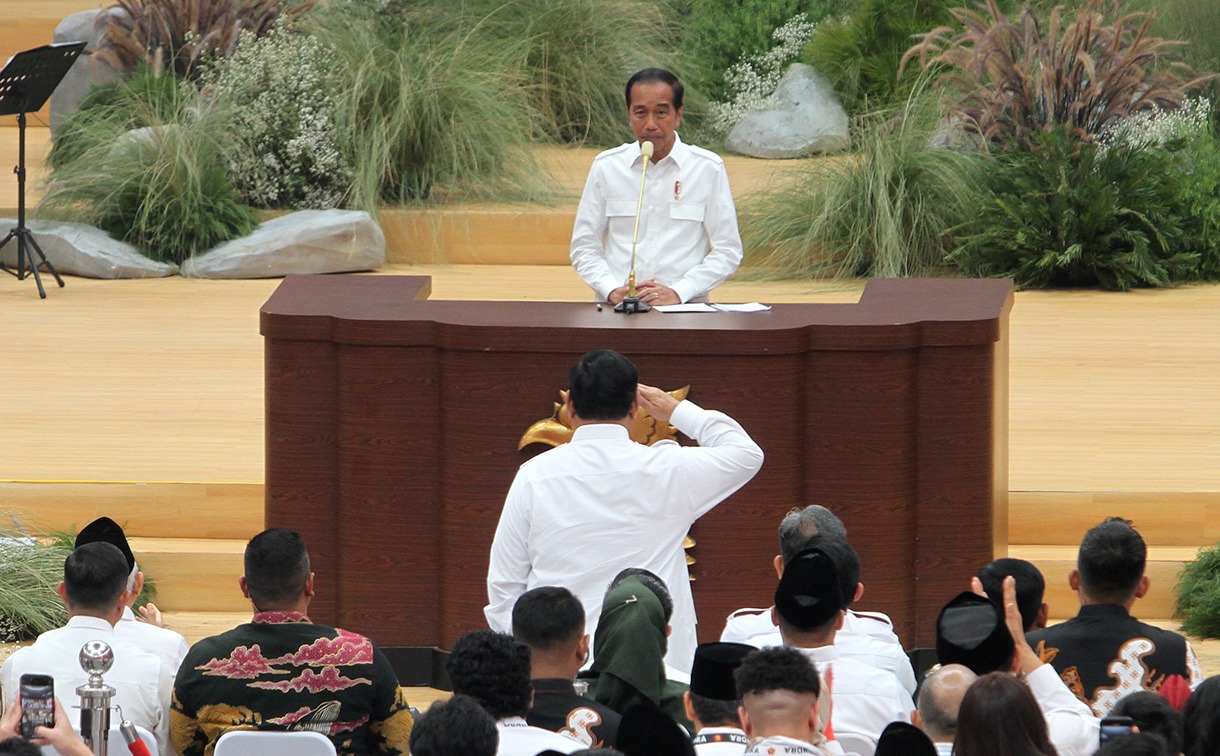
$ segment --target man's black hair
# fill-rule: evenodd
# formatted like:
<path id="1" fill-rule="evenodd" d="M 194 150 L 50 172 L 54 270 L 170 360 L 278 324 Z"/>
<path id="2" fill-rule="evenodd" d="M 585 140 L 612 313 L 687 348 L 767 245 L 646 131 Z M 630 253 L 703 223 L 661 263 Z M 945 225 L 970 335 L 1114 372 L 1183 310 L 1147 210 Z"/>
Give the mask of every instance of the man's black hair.
<path id="1" fill-rule="evenodd" d="M 673 614 L 674 606 L 671 594 L 664 580 L 654 573 L 644 568 L 633 567 L 623 569 L 612 580 L 607 589 L 607 594 L 616 588 L 625 580 L 630 577 L 635 577 L 656 596 L 662 605 L 665 623 L 669 623 Z"/>
<path id="2" fill-rule="evenodd" d="M 1150 691 L 1142 690 L 1128 695 L 1118 701 L 1111 711 L 1110 716 L 1129 716 L 1141 732 L 1159 735 L 1165 740 L 1171 753 L 1175 756 L 1184 750 L 1185 716 L 1174 708 L 1164 697 Z"/>
<path id="3" fill-rule="evenodd" d="M 1006 576 L 1014 576 L 1016 588 L 1016 598 L 1024 629 L 1028 632 L 1033 630 L 1043 603 L 1045 588 L 1045 578 L 1036 566 L 1025 560 L 1013 558 L 1002 558 L 983 565 L 976 574 L 989 598 L 1001 600 L 1003 595 L 1003 581 Z"/>
<path id="4" fill-rule="evenodd" d="M 741 727 L 738 709 L 740 700 L 726 701 L 708 698 L 691 692 L 690 697 L 691 705 L 696 717 L 704 727 Z"/>
<path id="5" fill-rule="evenodd" d="M 447 701 L 438 701 L 416 720 L 410 734 L 409 751 L 414 756 L 495 756 L 498 749 L 498 733 L 495 719 L 470 696 L 455 694 Z"/>
<path id="6" fill-rule="evenodd" d="M 781 646 L 765 648 L 749 654 L 735 672 L 735 681 L 738 694 L 743 699 L 750 693 L 756 694 L 779 690 L 818 695 L 821 687 L 817 671 L 807 657 L 796 649 Z"/>
<path id="7" fill-rule="evenodd" d="M 1142 732 L 1114 738 L 1106 742 L 1095 752 L 1097 756 L 1178 756 L 1179 752 L 1170 750 L 1168 744 L 1160 735 L 1143 733 Z"/>
<path id="8" fill-rule="evenodd" d="M 632 104 L 631 96 L 633 86 L 638 83 L 660 82 L 669 85 L 673 94 L 672 104 L 675 109 L 683 107 L 684 88 L 679 79 L 672 73 L 665 69 L 652 67 L 640 70 L 630 77 L 625 88 L 625 99 L 628 110 Z"/>
<path id="9" fill-rule="evenodd" d="M 554 586 L 542 586 L 525 592 L 517 599 L 512 611 L 512 631 L 515 638 L 537 651 L 552 651 L 573 643 L 583 634 L 586 620 L 585 610 L 579 599 L 566 588 Z"/>
<path id="10" fill-rule="evenodd" d="M 1093 601 L 1122 604 L 1131 598 L 1144 574 L 1146 559 L 1146 543 L 1128 521 L 1118 518 L 1110 518 L 1089 530 L 1082 539 L 1078 554 L 1077 565 L 1083 590 Z"/>
<path id="11" fill-rule="evenodd" d="M 107 542 L 93 542 L 78 547 L 65 559 L 63 576 L 65 591 L 69 605 L 73 608 L 94 611 L 107 611 L 115 608 L 127 584 L 128 570 L 126 559 L 117 547 Z"/>
<path id="12" fill-rule="evenodd" d="M 251 602 L 262 611 L 281 609 L 295 605 L 303 593 L 310 573 L 310 560 L 306 546 L 299 533 L 285 528 L 272 528 L 259 533 L 248 542 L 244 557 L 244 575 Z"/>
<path id="13" fill-rule="evenodd" d="M 13 736 L 0 741 L 0 756 L 42 756 L 42 752 L 41 748 L 30 741 L 18 736 Z"/>
<path id="14" fill-rule="evenodd" d="M 795 508 L 789 511 L 781 521 L 778 531 L 778 536 L 782 561 L 786 563 L 800 553 L 814 547 L 809 541 L 819 536 L 832 537 L 847 541 L 847 532 L 842 520 L 825 507 L 818 505 L 812 505 L 802 508 Z"/>
<path id="15" fill-rule="evenodd" d="M 638 383 L 638 370 L 626 357 L 612 350 L 594 350 L 583 355 L 569 373 L 569 394 L 573 409 L 580 419 L 592 421 L 618 421 L 627 417 L 636 398 Z"/>
<path id="16" fill-rule="evenodd" d="M 457 640 L 446 662 L 446 667 L 454 692 L 471 696 L 496 720 L 514 716 L 524 716 L 529 708 L 531 690 L 530 675 L 530 648 L 506 634 L 485 629 L 468 632 Z"/>

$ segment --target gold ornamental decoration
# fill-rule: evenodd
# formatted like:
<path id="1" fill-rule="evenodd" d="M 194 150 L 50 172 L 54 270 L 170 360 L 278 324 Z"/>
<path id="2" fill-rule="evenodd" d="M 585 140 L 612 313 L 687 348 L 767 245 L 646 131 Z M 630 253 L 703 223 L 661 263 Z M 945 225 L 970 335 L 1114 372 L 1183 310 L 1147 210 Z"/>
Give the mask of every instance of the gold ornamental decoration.
<path id="1" fill-rule="evenodd" d="M 572 420 L 567 401 L 568 390 L 560 390 L 560 402 L 554 403 L 552 416 L 532 424 L 519 441 L 518 450 L 535 443 L 540 443 L 555 447 L 570 441 L 573 433 Z M 634 441 L 647 445 L 663 440 L 675 440 L 677 429 L 668 423 L 658 423 L 656 419 L 641 410 L 637 413 L 629 432 L 630 438 Z M 688 396 L 690 385 L 666 393 L 681 402 Z"/>

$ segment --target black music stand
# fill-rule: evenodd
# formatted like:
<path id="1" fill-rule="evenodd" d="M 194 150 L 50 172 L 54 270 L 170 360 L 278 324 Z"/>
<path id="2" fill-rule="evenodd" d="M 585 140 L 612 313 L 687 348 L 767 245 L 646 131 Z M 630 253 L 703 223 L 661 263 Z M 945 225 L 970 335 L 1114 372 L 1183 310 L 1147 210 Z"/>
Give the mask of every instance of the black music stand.
<path id="1" fill-rule="evenodd" d="M 25 224 L 25 186 L 26 172 L 25 149 L 26 113 L 39 110 L 62 80 L 85 47 L 84 41 L 48 45 L 15 54 L 0 73 L 0 116 L 17 114 L 19 131 L 19 161 L 14 170 L 18 178 L 18 224 L 0 243 L 0 250 L 14 237 L 18 246 L 17 271 L 12 271 L 0 260 L 0 268 L 20 280 L 25 278 L 27 271 L 33 274 L 40 297 L 46 299 L 46 294 L 40 275 L 40 268 L 45 267 L 53 276 L 61 288 L 65 283 L 48 260 Z M 39 262 L 33 261 L 36 252 Z"/>

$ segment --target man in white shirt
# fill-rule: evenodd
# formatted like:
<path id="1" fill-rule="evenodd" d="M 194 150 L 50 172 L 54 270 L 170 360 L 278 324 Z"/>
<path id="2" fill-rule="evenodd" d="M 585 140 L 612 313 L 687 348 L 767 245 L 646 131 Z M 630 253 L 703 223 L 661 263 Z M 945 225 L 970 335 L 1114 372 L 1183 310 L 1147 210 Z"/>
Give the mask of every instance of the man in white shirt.
<path id="1" fill-rule="evenodd" d="M 977 675 L 966 667 L 958 664 L 949 664 L 941 667 L 926 679 L 919 692 L 916 711 L 912 715 L 912 723 L 924 731 L 932 741 L 939 756 L 951 756 L 956 732 L 958 715 L 962 699 L 972 683 L 977 679 Z"/>
<path id="2" fill-rule="evenodd" d="M 707 293 L 736 271 L 743 257 L 734 203 L 723 161 L 714 153 L 682 142 L 676 130 L 682 122 L 683 86 L 671 72 L 651 67 L 633 74 L 626 86 L 628 120 L 637 140 L 599 154 L 593 162 L 576 216 L 570 250 L 572 265 L 600 299 L 616 304 L 627 295 L 637 208 L 640 212 L 636 251 L 637 295 L 647 305 L 676 304 L 694 299 L 705 302 Z M 655 148 L 646 175 L 641 206 L 640 190 L 643 159 L 640 145 L 649 141 Z"/>
<path id="3" fill-rule="evenodd" d="M 833 643 L 845 612 L 845 588 L 838 565 L 847 560 L 846 552 L 851 549 L 844 540 L 822 537 L 815 540 L 817 547 L 801 553 L 788 562 L 775 594 L 775 616 L 786 645 L 798 649 L 813 663 L 824 679 L 830 678 L 830 696 L 833 706 L 830 725 L 844 750 L 866 756 L 873 756 L 878 738 L 887 725 L 895 721 L 908 722 L 914 707 L 913 701 L 892 674 L 841 654 Z"/>
<path id="4" fill-rule="evenodd" d="M 697 647 L 690 677 L 690 690 L 684 693 L 684 704 L 687 717 L 695 726 L 694 748 L 697 756 L 741 756 L 749 746 L 749 739 L 742 728 L 738 711 L 740 704 L 733 675 L 744 659 L 755 648 L 745 644 L 719 642 L 703 644 Z"/>
<path id="5" fill-rule="evenodd" d="M 569 736 L 527 724 L 525 717 L 531 704 L 532 692 L 530 681 L 530 649 L 508 635 L 489 630 L 477 630 L 465 634 L 456 641 L 446 663 L 454 694 L 468 695 L 474 699 L 495 719 L 499 738 L 497 756 L 533 756 L 548 749 L 567 754 L 587 748 L 584 744 Z"/>
<path id="6" fill-rule="evenodd" d="M 78 533 L 75 543 L 76 547 L 95 542 L 111 543 L 122 553 L 128 565 L 129 572 L 126 586 L 129 597 L 124 607 L 122 616 L 113 629 L 116 635 L 160 656 L 175 673 L 188 652 L 188 646 L 183 636 L 162 626 L 161 614 L 155 605 L 150 603 L 140 609 L 141 617 L 137 618 L 133 608 L 144 587 L 145 578 L 137 562 L 121 527 L 109 517 L 101 517 L 89 524 Z"/>
<path id="7" fill-rule="evenodd" d="M 855 586 L 848 596 L 848 606 L 841 629 L 835 635 L 835 645 L 841 654 L 891 673 L 897 678 L 909 695 L 914 696 L 916 685 L 914 671 L 888 617 L 880 613 L 852 611 L 849 606 L 864 595 L 864 584 L 859 581 L 860 566 L 857 558 L 853 566 L 841 565 L 840 569 L 849 573 L 842 576 L 845 583 L 855 580 Z M 847 542 L 847 533 L 842 521 L 827 508 L 815 504 L 801 509 L 792 509 L 781 521 L 778 532 L 780 552 L 772 561 L 778 577 L 782 577 L 785 562 L 810 546 L 810 540 L 823 535 Z M 721 637 L 721 641 L 746 643 L 756 647 L 782 645 L 783 641 L 769 609 L 747 609 L 739 610 L 730 615 Z"/>
<path id="8" fill-rule="evenodd" d="M 595 634 L 605 587 L 625 567 L 643 568 L 657 574 L 670 589 L 675 608 L 665 663 L 679 670 L 690 668 L 696 643 L 694 605 L 682 541 L 694 522 L 750 480 L 762 465 L 764 453 L 737 422 L 722 413 L 703 409 L 689 401 L 679 402 L 660 389 L 639 384 L 635 365 L 617 352 L 602 350 L 585 354 L 571 372 L 568 405 L 576 427 L 571 441 L 523 463 L 508 493 L 491 548 L 485 614 L 490 628 L 510 633 L 512 607 L 522 592 L 543 585 L 564 586 L 579 598 L 586 611 L 586 633 Z M 630 440 L 627 428 L 640 410 L 662 423 L 669 422 L 700 444 L 686 448 L 668 440 L 647 447 Z"/>
<path id="9" fill-rule="evenodd" d="M 73 701 L 75 688 L 86 683 L 89 676 L 80 668 L 79 655 L 82 645 L 97 639 L 108 644 L 115 655 L 113 666 L 104 676 L 105 683 L 115 689 L 114 703 L 121 707 L 125 718 L 153 733 L 163 754 L 172 752 L 169 743 L 168 716 L 174 673 L 158 656 L 116 636 L 114 628 L 127 602 L 127 563 L 119 550 L 109 543 L 91 543 L 74 550 L 65 561 L 64 579 L 56 589 L 67 606 L 70 619 L 64 627 L 42 633 L 32 646 L 16 650 L 0 668 L 0 680 L 6 706 L 11 706 L 19 692 L 20 676 L 27 673 L 46 674 L 54 677 L 56 693 Z M 79 728 L 80 709 L 69 704 L 68 711 L 74 726 Z"/>
<path id="10" fill-rule="evenodd" d="M 744 730 L 754 742 L 746 755 L 773 756 L 785 755 L 806 756 L 825 756 L 844 753 L 836 741 L 828 741 L 819 722 L 819 699 L 823 685 L 818 672 L 798 650 L 782 647 L 769 647 L 750 654 L 742 663 L 735 676 L 736 688 L 742 702 L 739 712 Z"/>

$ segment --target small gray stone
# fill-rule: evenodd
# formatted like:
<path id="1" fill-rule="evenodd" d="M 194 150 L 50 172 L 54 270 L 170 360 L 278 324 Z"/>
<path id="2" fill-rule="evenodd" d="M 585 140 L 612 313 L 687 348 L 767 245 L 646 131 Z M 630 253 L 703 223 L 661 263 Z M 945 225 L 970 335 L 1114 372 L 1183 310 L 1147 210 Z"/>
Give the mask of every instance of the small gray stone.
<path id="1" fill-rule="evenodd" d="M 824 74 L 807 65 L 794 62 L 786 71 L 773 97 L 776 107 L 749 112 L 733 127 L 724 145 L 737 153 L 760 158 L 795 158 L 815 153 L 842 150 L 849 146 L 848 117 Z"/>
<path id="2" fill-rule="evenodd" d="M 41 220 L 26 221 L 35 241 L 53 266 L 61 273 L 101 279 L 142 278 L 171 276 L 177 272 L 176 266 L 151 260 L 141 254 L 134 246 L 114 239 L 95 227 L 78 223 Z M 17 243 L 13 239 L 0 250 L 0 259 L 11 268 L 17 265 Z M 0 230 L 5 235 L 17 224 L 16 219 L 0 219 Z"/>
<path id="3" fill-rule="evenodd" d="M 86 42 L 86 48 L 51 96 L 51 128 L 53 133 L 65 117 L 76 111 L 91 87 L 117 82 L 123 79 L 123 75 L 109 64 L 94 55 L 104 30 L 102 10 L 89 10 L 72 14 L 64 18 L 55 30 L 54 39 L 55 43 L 82 41 Z M 108 11 L 112 14 L 126 13 L 118 8 L 112 8 Z"/>
<path id="4" fill-rule="evenodd" d="M 189 276 L 207 278 L 258 278 L 277 277 L 293 274 L 317 274 L 378 269 L 385 264 L 385 237 L 380 227 L 367 212 L 331 209 L 299 211 L 264 222 L 250 235 L 224 243 L 183 263 L 182 274 Z"/>

